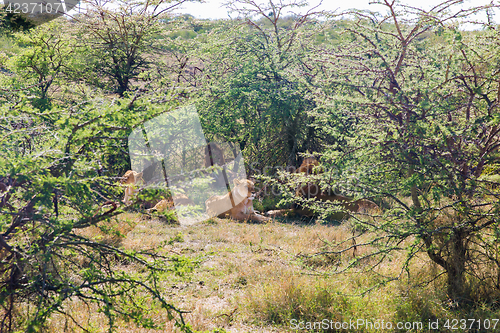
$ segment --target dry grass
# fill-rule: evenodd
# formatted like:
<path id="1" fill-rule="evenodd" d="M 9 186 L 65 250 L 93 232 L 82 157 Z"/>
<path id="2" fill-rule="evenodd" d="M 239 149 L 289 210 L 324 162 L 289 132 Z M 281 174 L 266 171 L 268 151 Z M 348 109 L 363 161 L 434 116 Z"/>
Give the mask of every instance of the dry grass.
<path id="1" fill-rule="evenodd" d="M 127 249 L 155 249 L 166 255 L 184 256 L 200 262 L 193 271 L 183 276 L 171 275 L 163 281 L 164 295 L 177 307 L 191 312 L 185 318 L 195 330 L 204 332 L 222 328 L 229 332 L 294 332 L 290 327 L 290 319 L 308 320 L 312 321 L 326 319 L 338 321 L 361 318 L 378 319 L 388 321 L 420 320 L 426 322 L 433 318 L 451 316 L 450 311 L 440 301 L 446 297 L 433 291 L 442 289 L 442 281 L 438 279 L 422 288 L 413 288 L 416 283 L 430 280 L 437 269 L 422 256 L 416 260 L 410 276 L 375 289 L 361 297 L 361 293 L 382 280 L 381 275 L 397 275 L 404 260 L 404 252 L 391 256 L 391 261 L 383 263 L 376 271 L 380 275 L 362 273 L 362 266 L 371 264 L 376 259 L 368 259 L 361 265 L 348 273 L 332 274 L 340 263 L 345 263 L 352 259 L 353 253 L 348 251 L 341 256 L 330 254 L 312 257 L 302 256 L 327 250 L 326 242 L 339 242 L 353 235 L 347 224 L 335 225 L 306 224 L 291 220 L 264 224 L 255 224 L 216 219 L 190 226 L 171 225 L 155 219 L 149 220 L 132 213 L 110 223 L 105 229 L 119 232 L 103 233 L 102 228 L 88 228 L 84 233 Z M 94 332 L 106 332 L 105 322 L 96 310 L 74 301 L 66 305 L 77 318 Z M 164 324 L 163 332 L 176 332 L 165 312 L 153 307 L 149 315 L 155 323 Z M 61 317 L 52 319 L 50 330 L 56 332 L 80 332 L 72 322 L 66 323 Z M 118 332 L 157 332 L 152 330 L 133 327 L 130 323 L 118 322 Z M 356 255 L 361 256 L 370 249 L 358 248 Z M 134 265 L 116 268 L 133 271 Z"/>

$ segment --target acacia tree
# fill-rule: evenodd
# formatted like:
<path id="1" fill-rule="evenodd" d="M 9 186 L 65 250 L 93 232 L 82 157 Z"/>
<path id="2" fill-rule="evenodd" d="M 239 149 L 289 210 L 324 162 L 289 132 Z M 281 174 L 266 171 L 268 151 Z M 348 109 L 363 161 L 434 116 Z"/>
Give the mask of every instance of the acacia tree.
<path id="1" fill-rule="evenodd" d="M 385 199 L 386 209 L 383 218 L 375 222 L 358 220 L 359 230 L 373 232 L 374 239 L 364 244 L 377 250 L 366 256 L 385 258 L 394 250 L 407 248 L 408 256 L 402 272 L 409 267 L 411 260 L 422 251 L 441 268 L 446 278 L 449 297 L 456 302 L 466 302 L 481 296 L 481 289 L 500 292 L 498 251 L 499 193 L 496 184 L 486 181 L 482 175 L 485 168 L 495 160 L 500 143 L 499 110 L 500 73 L 497 60 L 499 35 L 493 24 L 484 23 L 485 30 L 468 31 L 460 30 L 458 22 L 466 21 L 475 12 L 494 9 L 492 5 L 467 9 L 455 9 L 456 1 L 446 1 L 428 10 L 402 5 L 393 1 L 377 1 L 387 9 L 386 14 L 359 12 L 343 13 L 351 19 L 345 22 L 342 44 L 322 49 L 317 61 L 324 63 L 333 75 L 326 75 L 315 83 L 323 88 L 325 106 L 331 110 L 318 118 L 326 125 L 329 119 L 345 115 L 357 120 L 353 123 L 355 136 L 351 137 L 343 154 L 325 154 L 340 171 L 330 176 L 330 181 L 355 194 Z M 348 172 L 356 177 L 346 178 Z"/>
<path id="2" fill-rule="evenodd" d="M 49 89 L 56 80 L 56 83 L 62 74 L 70 72 L 73 65 L 73 56 L 75 43 L 70 34 L 64 31 L 67 26 L 64 21 L 57 20 L 35 28 L 25 33 L 21 32 L 14 35 L 16 43 L 22 46 L 23 52 L 9 59 L 10 67 L 17 75 L 15 81 L 11 88 L 15 89 L 27 86 L 33 86 L 32 91 L 34 91 L 42 102 L 46 101 L 49 97 Z M 20 78 L 24 80 L 17 80 Z"/>
<path id="3" fill-rule="evenodd" d="M 208 41 L 202 45 L 201 59 L 204 65 L 203 75 L 205 79 L 200 90 L 203 116 L 207 132 L 219 139 L 231 142 L 239 142 L 242 150 L 251 160 L 270 165 L 296 165 L 298 153 L 308 151 L 318 151 L 323 144 L 321 130 L 313 126 L 309 113 L 315 106 L 313 95 L 308 84 L 319 70 L 310 59 L 315 34 L 320 33 L 324 27 L 318 19 L 322 14 L 313 7 L 304 13 L 285 17 L 288 10 L 300 9 L 306 5 L 303 1 L 272 1 L 261 3 L 249 0 L 234 0 L 227 3 L 228 8 L 238 17 L 213 29 L 208 36 Z"/>
<path id="4" fill-rule="evenodd" d="M 135 80 L 152 65 L 153 61 L 152 57 L 156 54 L 155 39 L 161 33 L 161 21 L 174 9 L 183 3 L 191 0 L 132 1 L 126 0 L 96 1 L 85 1 L 86 10 L 83 14 L 73 17 L 79 26 L 79 36 L 82 49 L 81 53 L 85 58 L 81 60 L 86 62 L 86 69 L 81 74 L 87 81 L 97 86 L 110 89 L 122 96 L 125 92 L 130 90 Z"/>

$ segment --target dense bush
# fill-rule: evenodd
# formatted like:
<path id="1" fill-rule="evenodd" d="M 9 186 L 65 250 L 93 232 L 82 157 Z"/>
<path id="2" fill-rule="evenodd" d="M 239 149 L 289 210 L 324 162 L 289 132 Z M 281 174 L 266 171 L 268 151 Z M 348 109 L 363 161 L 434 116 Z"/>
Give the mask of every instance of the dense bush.
<path id="1" fill-rule="evenodd" d="M 175 263 L 172 269 L 168 261 L 157 260 L 154 252 L 137 253 L 120 249 L 115 242 L 102 242 L 82 235 L 80 231 L 92 226 L 103 226 L 102 222 L 125 212 L 120 204 L 122 190 L 118 184 L 119 177 L 128 167 L 126 138 L 132 127 L 156 110 L 134 105 L 129 99 L 113 104 L 103 101 L 86 102 L 70 108 L 54 107 L 44 111 L 32 107 L 27 98 L 11 94 L 12 102 L 4 102 L 0 109 L 0 124 L 3 136 L 0 145 L 0 209 L 1 247 L 0 294 L 3 313 L 1 331 L 9 331 L 23 327 L 29 331 L 39 329 L 53 313 L 64 312 L 66 301 L 76 298 L 100 308 L 109 320 L 108 325 L 112 327 L 116 317 L 128 317 L 146 328 L 153 325 L 142 313 L 148 309 L 139 304 L 147 298 L 167 309 L 172 316 L 180 314 L 162 295 L 157 282 L 170 271 L 175 271 Z M 144 267 L 143 273 L 127 273 L 116 268 L 123 261 Z M 139 311 L 129 311 L 132 305 Z M 35 303 L 37 307 L 22 306 Z M 181 326 L 183 317 L 177 317 Z"/>

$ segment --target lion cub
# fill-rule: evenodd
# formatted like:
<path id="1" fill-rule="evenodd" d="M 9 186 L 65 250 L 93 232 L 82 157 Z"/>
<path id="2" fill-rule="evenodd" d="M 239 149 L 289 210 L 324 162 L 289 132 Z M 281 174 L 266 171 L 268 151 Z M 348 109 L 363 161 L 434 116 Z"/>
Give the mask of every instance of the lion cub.
<path id="1" fill-rule="evenodd" d="M 211 217 L 216 216 L 221 217 L 219 218 L 229 217 L 236 220 L 245 221 L 249 220 L 263 222 L 271 219 L 258 214 L 253 209 L 253 198 L 254 184 L 252 181 L 245 179 L 241 180 L 235 179 L 233 180 L 234 186 L 233 190 L 225 195 L 213 195 L 205 202 L 207 214 Z"/>

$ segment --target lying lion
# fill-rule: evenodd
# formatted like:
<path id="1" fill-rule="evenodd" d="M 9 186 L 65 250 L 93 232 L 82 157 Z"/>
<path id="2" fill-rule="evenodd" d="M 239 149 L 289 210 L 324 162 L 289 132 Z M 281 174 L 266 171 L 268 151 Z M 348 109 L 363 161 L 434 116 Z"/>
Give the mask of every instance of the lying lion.
<path id="1" fill-rule="evenodd" d="M 319 163 L 316 158 L 312 157 L 309 157 L 305 158 L 301 165 L 295 172 L 296 173 L 304 173 L 307 175 L 322 173 L 322 171 L 320 167 L 319 168 Z"/>
<path id="2" fill-rule="evenodd" d="M 121 184 L 126 185 L 125 196 L 123 202 L 129 205 L 132 203 L 132 199 L 136 194 L 140 190 L 136 187 L 144 182 L 142 177 L 143 173 L 138 173 L 129 169 L 122 178 Z M 174 201 L 176 205 L 194 205 L 194 202 L 185 195 L 183 194 L 178 194 L 173 197 L 169 197 L 165 199 L 159 200 L 155 200 L 152 202 L 147 202 L 146 206 L 152 207 L 147 211 L 154 211 L 161 212 L 165 211 L 174 207 Z"/>
<path id="3" fill-rule="evenodd" d="M 347 211 L 354 213 L 367 213 L 367 212 L 379 209 L 378 205 L 369 200 L 365 199 L 352 200 L 351 198 L 341 195 L 333 194 L 329 191 L 322 191 L 319 185 L 313 182 L 309 182 L 297 188 L 295 196 L 308 199 L 313 198 L 319 201 L 326 202 L 331 202 L 339 204 Z M 282 216 L 292 214 L 297 214 L 307 216 L 315 216 L 314 212 L 309 209 L 296 204 L 293 209 L 287 209 L 275 210 L 267 212 L 266 215 L 272 217 Z M 301 166 L 297 169 L 296 173 L 304 173 L 307 175 L 322 173 L 319 163 L 314 157 L 308 157 L 302 162 Z M 350 214 L 340 212 L 337 219 L 341 220 L 347 218 Z"/>
<path id="4" fill-rule="evenodd" d="M 245 221 L 249 220 L 263 222 L 271 219 L 260 215 L 253 210 L 253 200 L 254 184 L 252 181 L 245 179 L 242 180 L 234 179 L 233 182 L 235 186 L 231 192 L 229 192 L 225 195 L 213 195 L 205 202 L 207 214 L 211 217 L 216 216 L 223 218 L 228 217 L 236 220 Z"/>
<path id="5" fill-rule="evenodd" d="M 175 205 L 179 206 L 180 205 L 194 205 L 194 202 L 185 195 L 183 194 L 179 194 L 172 197 L 160 200 L 153 208 L 149 209 L 149 211 L 163 212 L 167 210 L 174 209 Z"/>

